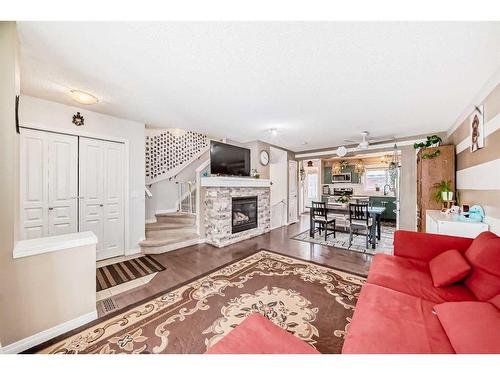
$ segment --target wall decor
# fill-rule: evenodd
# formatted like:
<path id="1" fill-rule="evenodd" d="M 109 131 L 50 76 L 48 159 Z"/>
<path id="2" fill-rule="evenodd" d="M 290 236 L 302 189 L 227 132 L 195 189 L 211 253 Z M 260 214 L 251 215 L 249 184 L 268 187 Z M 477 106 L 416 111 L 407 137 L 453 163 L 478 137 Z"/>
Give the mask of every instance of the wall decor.
<path id="1" fill-rule="evenodd" d="M 470 124 L 470 133 L 471 147 L 470 149 L 472 153 L 484 147 L 484 106 L 482 105 L 478 107 L 474 107 L 476 108 L 469 118 Z"/>
<path id="2" fill-rule="evenodd" d="M 146 129 L 145 144 L 146 182 L 150 184 L 156 182 L 169 178 L 174 177 L 178 171 L 186 164 L 198 157 L 209 148 L 209 139 L 207 135 L 191 131 L 187 131 L 178 129 Z"/>
<path id="3" fill-rule="evenodd" d="M 84 124 L 84 117 L 79 113 L 81 112 L 78 112 L 74 115 L 73 116 L 72 123 L 76 125 L 77 126 L 83 126 Z"/>
<path id="4" fill-rule="evenodd" d="M 266 166 L 269 164 L 270 158 L 269 154 L 266 150 L 262 150 L 260 153 L 260 161 L 261 165 Z"/>

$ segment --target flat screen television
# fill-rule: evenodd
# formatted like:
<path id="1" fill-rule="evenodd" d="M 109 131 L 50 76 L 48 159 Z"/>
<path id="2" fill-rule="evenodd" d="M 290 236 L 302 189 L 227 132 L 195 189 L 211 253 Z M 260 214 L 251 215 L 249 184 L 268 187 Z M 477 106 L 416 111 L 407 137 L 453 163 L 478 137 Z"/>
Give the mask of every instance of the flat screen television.
<path id="1" fill-rule="evenodd" d="M 212 175 L 235 176 L 250 176 L 250 150 L 248 149 L 228 144 L 214 141 L 211 141 L 210 154 L 210 172 Z"/>

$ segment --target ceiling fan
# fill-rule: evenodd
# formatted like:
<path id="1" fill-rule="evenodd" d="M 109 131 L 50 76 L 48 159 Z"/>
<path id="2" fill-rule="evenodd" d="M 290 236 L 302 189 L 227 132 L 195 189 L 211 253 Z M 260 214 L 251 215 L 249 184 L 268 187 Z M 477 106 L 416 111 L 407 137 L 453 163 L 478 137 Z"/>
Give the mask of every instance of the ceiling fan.
<path id="1" fill-rule="evenodd" d="M 396 137 L 384 138 L 373 138 L 369 139 L 369 131 L 363 131 L 359 134 L 361 134 L 361 139 L 359 142 L 355 140 L 343 140 L 348 144 L 357 144 L 357 146 L 352 148 L 348 148 L 341 146 L 336 150 L 336 154 L 341 157 L 345 156 L 349 152 L 355 151 L 364 150 L 368 149 L 370 145 L 382 144 L 391 141 L 395 141 Z"/>

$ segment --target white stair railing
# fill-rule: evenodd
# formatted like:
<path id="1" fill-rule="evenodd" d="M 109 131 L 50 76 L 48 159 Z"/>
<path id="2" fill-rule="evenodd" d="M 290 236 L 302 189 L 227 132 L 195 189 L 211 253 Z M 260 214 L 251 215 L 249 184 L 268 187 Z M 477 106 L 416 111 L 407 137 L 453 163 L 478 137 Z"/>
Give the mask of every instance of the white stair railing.
<path id="1" fill-rule="evenodd" d="M 176 182 L 178 189 L 178 211 L 183 213 L 196 214 L 196 183 L 189 181 L 184 182 Z"/>

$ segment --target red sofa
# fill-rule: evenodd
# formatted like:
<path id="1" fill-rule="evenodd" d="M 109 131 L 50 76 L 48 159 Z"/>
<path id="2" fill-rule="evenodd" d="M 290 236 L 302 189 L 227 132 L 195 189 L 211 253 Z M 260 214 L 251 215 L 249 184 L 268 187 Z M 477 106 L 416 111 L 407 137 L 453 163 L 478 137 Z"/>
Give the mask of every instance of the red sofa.
<path id="1" fill-rule="evenodd" d="M 343 348 L 342 352 L 355 354 L 374 353 L 500 353 L 500 238 L 490 232 L 483 233 L 473 240 L 467 238 L 403 231 L 395 232 L 394 245 L 394 256 L 375 254 L 366 283 L 362 288 Z M 438 255 L 450 249 L 456 249 L 461 253 L 471 268 L 470 273 L 461 281 L 449 286 L 439 288 L 434 286 L 428 262 Z"/>

